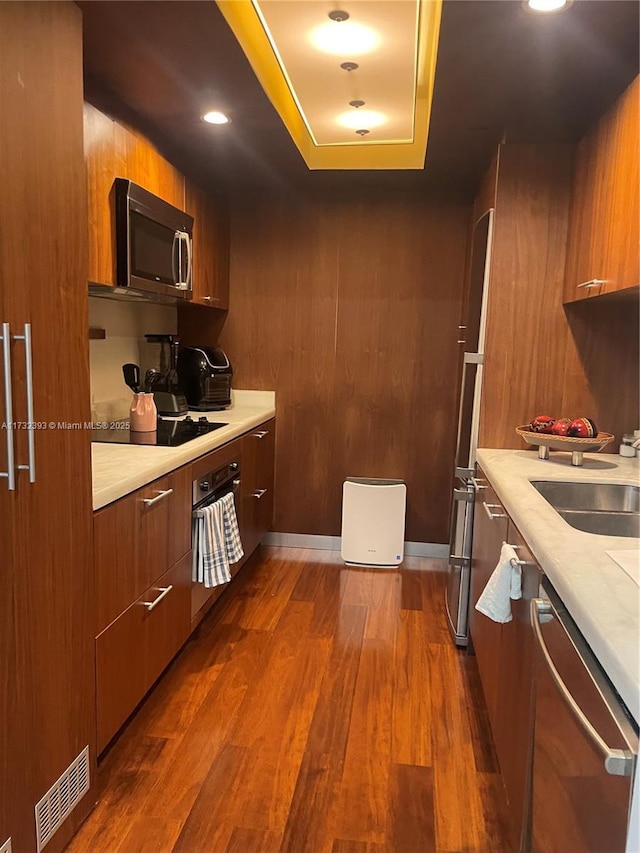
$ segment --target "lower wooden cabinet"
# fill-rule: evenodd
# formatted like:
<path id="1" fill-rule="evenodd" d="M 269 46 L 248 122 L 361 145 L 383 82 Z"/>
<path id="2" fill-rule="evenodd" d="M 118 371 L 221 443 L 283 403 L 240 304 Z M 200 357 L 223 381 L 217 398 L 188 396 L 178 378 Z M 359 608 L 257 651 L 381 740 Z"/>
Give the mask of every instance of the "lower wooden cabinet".
<path id="1" fill-rule="evenodd" d="M 255 551 L 267 532 L 271 529 L 273 521 L 274 497 L 275 420 L 271 420 L 242 437 L 242 481 L 240 493 L 240 532 L 246 559 Z"/>
<path id="2" fill-rule="evenodd" d="M 186 640 L 191 630 L 191 554 L 188 553 L 148 589 L 105 630 L 96 639 L 98 753 L 102 751 Z"/>
<path id="3" fill-rule="evenodd" d="M 514 850 L 527 848 L 529 813 L 533 716 L 532 699 L 533 675 L 533 636 L 530 615 L 530 601 L 538 595 L 541 572 L 524 539 L 510 518 L 481 471 L 478 478 L 483 486 L 477 493 L 475 510 L 471 586 L 470 634 L 477 661 L 497 755 L 509 804 L 509 819 Z M 522 598 L 511 602 L 512 621 L 502 624 L 494 622 L 475 609 L 475 605 L 498 562 L 503 541 L 513 545 L 522 564 Z"/>
<path id="4" fill-rule="evenodd" d="M 472 556 L 469 628 L 472 643 L 477 659 L 486 704 L 492 728 L 496 726 L 500 667 L 499 652 L 503 626 L 492 621 L 475 609 L 475 605 L 496 566 L 502 545 L 507 536 L 508 518 L 494 491 L 480 471 L 477 478 L 481 485 L 476 494 Z"/>

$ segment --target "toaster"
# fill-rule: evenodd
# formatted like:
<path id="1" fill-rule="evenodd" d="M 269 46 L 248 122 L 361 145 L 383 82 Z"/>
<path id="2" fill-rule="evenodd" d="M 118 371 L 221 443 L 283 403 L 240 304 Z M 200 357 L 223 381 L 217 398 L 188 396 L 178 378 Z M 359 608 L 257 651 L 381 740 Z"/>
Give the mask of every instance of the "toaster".
<path id="1" fill-rule="evenodd" d="M 231 381 L 233 373 L 231 363 L 222 348 L 184 347 L 179 350 L 177 366 L 179 385 L 187 400 L 189 410 L 206 412 L 223 410 L 231 404 Z"/>

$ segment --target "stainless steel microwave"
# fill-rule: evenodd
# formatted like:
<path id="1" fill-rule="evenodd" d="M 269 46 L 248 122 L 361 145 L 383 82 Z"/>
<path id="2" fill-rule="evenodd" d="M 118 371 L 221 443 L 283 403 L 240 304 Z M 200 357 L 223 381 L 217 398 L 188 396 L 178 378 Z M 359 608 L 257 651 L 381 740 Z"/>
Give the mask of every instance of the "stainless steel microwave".
<path id="1" fill-rule="evenodd" d="M 192 237 L 194 218 L 127 179 L 117 178 L 114 183 L 115 191 L 116 258 L 117 264 L 117 285 L 122 294 L 139 295 L 149 298 L 190 299 L 192 292 L 193 248 Z"/>

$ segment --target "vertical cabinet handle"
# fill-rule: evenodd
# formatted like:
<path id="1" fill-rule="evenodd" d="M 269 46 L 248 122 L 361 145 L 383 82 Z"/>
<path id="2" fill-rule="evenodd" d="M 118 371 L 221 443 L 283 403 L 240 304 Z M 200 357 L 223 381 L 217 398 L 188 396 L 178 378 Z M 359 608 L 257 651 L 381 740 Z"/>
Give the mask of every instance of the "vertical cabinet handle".
<path id="1" fill-rule="evenodd" d="M 10 323 L 2 323 L 2 342 L 5 403 L 5 419 L 6 427 L 5 431 L 7 456 L 7 472 L 0 472 L 0 477 L 7 477 L 7 487 L 9 491 L 15 491 L 15 473 L 14 450 L 13 419 L 12 384 L 11 365 L 10 340 Z"/>
<path id="2" fill-rule="evenodd" d="M 34 419 L 32 352 L 31 323 L 24 323 L 24 334 L 13 336 L 14 340 L 22 340 L 25 344 L 25 370 L 27 402 L 27 420 L 29 425 L 27 430 L 28 448 L 28 464 L 17 466 L 19 470 L 27 470 L 29 473 L 29 479 L 30 483 L 35 483 L 35 434 L 34 429 L 35 417 Z"/>
<path id="3" fill-rule="evenodd" d="M 185 280 L 183 284 L 185 289 L 190 289 L 192 276 L 192 246 L 191 239 L 188 233 L 183 233 L 182 238 L 185 244 L 186 250 L 186 261 Z"/>

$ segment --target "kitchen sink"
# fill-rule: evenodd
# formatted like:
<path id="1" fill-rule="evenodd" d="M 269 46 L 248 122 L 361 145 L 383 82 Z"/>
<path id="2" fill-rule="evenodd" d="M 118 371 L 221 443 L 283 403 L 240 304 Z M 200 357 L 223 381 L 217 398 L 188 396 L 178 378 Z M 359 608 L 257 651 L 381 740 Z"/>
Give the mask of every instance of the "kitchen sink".
<path id="1" fill-rule="evenodd" d="M 576 529 L 595 534 L 603 535 L 640 538 L 640 487 L 634 485 L 551 481 L 530 481 L 534 487 L 562 517 L 569 524 Z"/>

